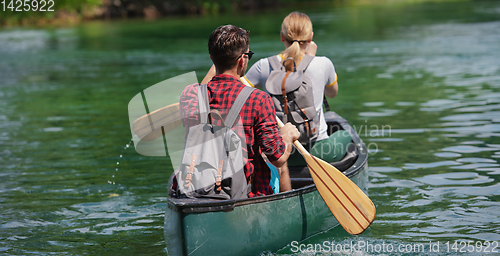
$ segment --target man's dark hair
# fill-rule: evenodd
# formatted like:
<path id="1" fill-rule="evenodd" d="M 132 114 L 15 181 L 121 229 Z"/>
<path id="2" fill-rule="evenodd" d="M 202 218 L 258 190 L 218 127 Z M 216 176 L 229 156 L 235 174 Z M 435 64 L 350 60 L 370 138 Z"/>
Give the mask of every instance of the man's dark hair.
<path id="1" fill-rule="evenodd" d="M 219 27 L 213 31 L 209 39 L 208 47 L 209 49 L 209 53 L 214 64 L 219 70 L 225 71 L 233 67 L 237 64 L 238 57 L 245 52 L 249 46 L 249 32 L 243 29 L 233 25 L 225 25 Z"/>

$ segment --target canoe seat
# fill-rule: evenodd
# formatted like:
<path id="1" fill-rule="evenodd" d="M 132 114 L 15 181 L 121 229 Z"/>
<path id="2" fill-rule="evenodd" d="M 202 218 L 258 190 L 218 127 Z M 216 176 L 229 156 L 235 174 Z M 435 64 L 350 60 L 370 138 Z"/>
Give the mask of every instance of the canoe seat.
<path id="1" fill-rule="evenodd" d="M 311 178 L 291 178 L 291 181 L 292 189 L 298 189 L 309 185 L 314 184 L 313 179 Z"/>

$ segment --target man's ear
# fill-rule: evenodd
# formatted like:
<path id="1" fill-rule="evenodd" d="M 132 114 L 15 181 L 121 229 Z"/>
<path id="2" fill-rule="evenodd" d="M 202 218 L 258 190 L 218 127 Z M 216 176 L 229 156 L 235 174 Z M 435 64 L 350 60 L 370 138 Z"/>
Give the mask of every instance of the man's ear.
<path id="1" fill-rule="evenodd" d="M 244 58 L 242 55 L 238 60 L 238 65 L 239 67 L 243 67 L 244 65 Z"/>

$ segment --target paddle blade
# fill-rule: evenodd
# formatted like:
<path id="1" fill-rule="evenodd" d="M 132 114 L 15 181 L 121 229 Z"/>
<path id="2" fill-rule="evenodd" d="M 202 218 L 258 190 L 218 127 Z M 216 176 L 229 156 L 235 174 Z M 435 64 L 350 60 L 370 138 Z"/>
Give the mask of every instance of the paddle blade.
<path id="1" fill-rule="evenodd" d="M 368 197 L 359 187 L 336 168 L 328 163 L 320 159 L 309 154 L 305 148 L 296 140 L 294 144 L 304 158 L 307 164 L 314 182 L 318 191 L 334 216 L 347 232 L 353 235 L 357 235 L 363 232 L 373 221 L 376 214 L 376 210 L 374 204 Z M 280 119 L 276 118 L 280 128 L 284 126 Z"/>
<path id="2" fill-rule="evenodd" d="M 179 108 L 179 103 L 175 103 L 168 106 L 166 106 L 143 116 L 134 121 L 132 128 L 133 131 L 141 140 L 148 141 L 154 140 L 162 135 L 161 127 L 163 126 L 166 133 L 174 129 L 182 124 L 180 117 Z"/>
<path id="3" fill-rule="evenodd" d="M 376 210 L 374 204 L 358 186 L 337 169 L 328 163 L 307 153 L 303 155 L 308 165 L 310 172 L 318 191 L 333 214 L 339 222 L 349 234 L 357 235 L 363 232 L 373 221 L 376 214 Z"/>

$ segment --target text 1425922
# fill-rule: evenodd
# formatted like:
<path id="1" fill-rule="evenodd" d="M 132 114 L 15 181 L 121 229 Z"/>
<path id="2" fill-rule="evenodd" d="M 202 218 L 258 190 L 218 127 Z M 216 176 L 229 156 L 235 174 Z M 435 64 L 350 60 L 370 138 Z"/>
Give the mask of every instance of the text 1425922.
<path id="1" fill-rule="evenodd" d="M 18 12 L 22 12 L 35 11 L 46 12 L 44 11 L 50 12 L 54 11 L 54 0 L 3 0 L 1 1 L 2 7 L 2 11 L 11 10 L 9 11 Z"/>

